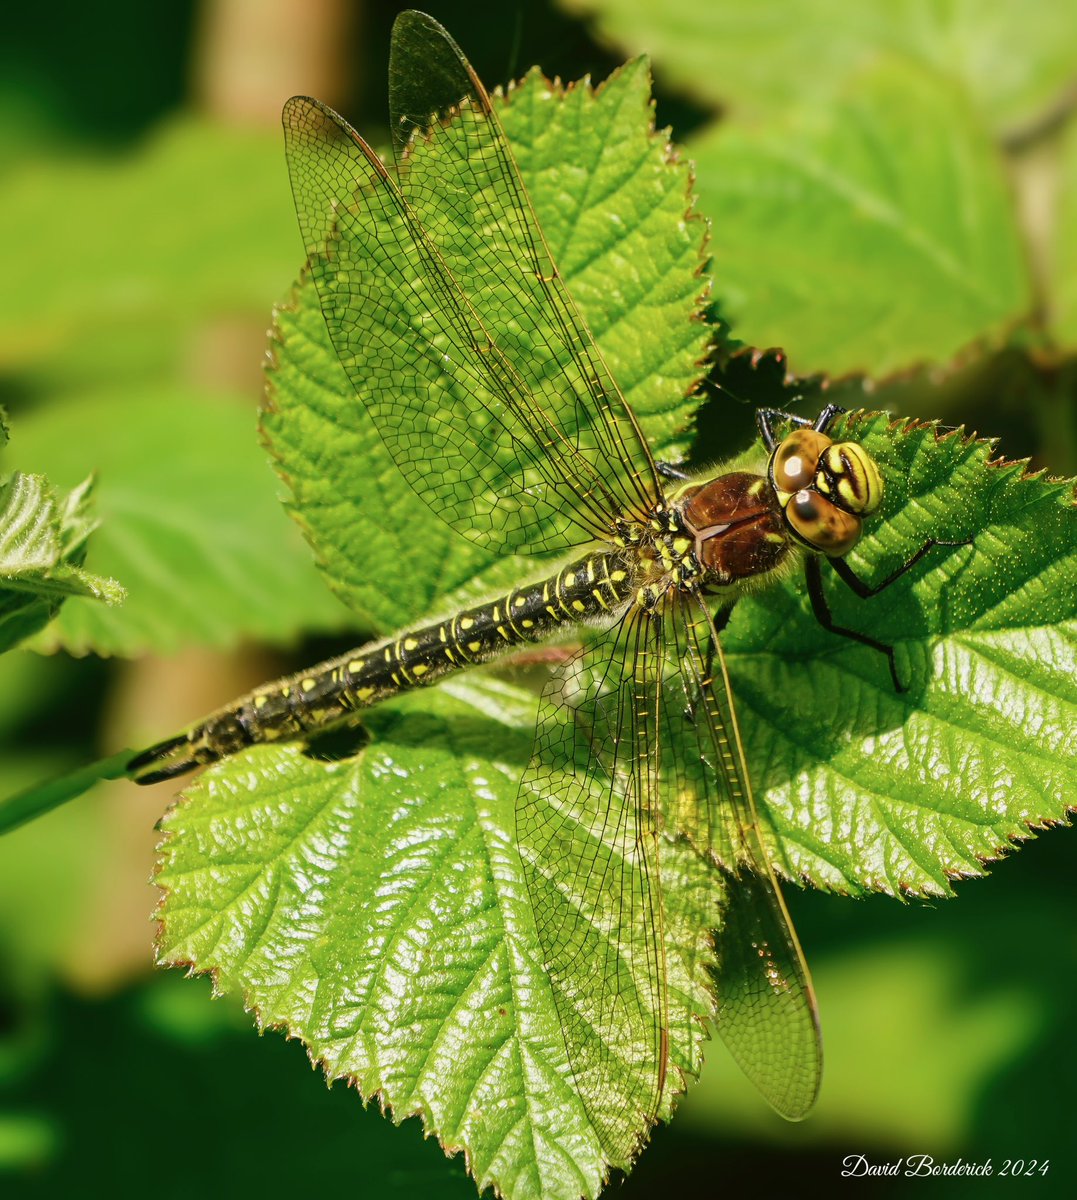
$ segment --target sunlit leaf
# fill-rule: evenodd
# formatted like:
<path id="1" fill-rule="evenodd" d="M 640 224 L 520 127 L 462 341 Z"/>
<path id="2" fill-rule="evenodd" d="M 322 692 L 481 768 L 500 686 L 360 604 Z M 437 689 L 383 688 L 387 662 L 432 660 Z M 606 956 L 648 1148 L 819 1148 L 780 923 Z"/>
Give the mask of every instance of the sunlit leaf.
<path id="1" fill-rule="evenodd" d="M 534 71 L 498 107 L 551 249 L 609 364 L 660 456 L 677 458 L 696 401 L 685 397 L 700 377 L 707 336 L 697 316 L 705 282 L 701 275 L 704 223 L 690 218 L 689 170 L 653 130 L 646 65 L 637 61 L 618 72 L 596 92 L 584 85 L 561 90 Z M 415 618 L 448 593 L 456 603 L 506 586 L 528 568 L 524 563 L 494 559 L 438 521 L 401 478 L 334 355 L 311 283 L 303 285 L 293 307 L 278 312 L 264 431 L 292 497 L 289 508 L 302 525 L 333 588 L 355 608 L 384 628 Z"/>
<path id="2" fill-rule="evenodd" d="M 795 114 L 755 129 L 723 124 L 693 143 L 700 194 L 713 223 L 716 292 L 740 339 L 751 345 L 784 345 L 798 373 L 863 371 L 877 376 L 927 360 L 946 361 L 973 340 L 994 346 L 1031 311 L 1031 287 L 1010 189 L 999 152 L 958 91 L 944 80 L 892 60 L 857 78 L 824 114 Z"/>

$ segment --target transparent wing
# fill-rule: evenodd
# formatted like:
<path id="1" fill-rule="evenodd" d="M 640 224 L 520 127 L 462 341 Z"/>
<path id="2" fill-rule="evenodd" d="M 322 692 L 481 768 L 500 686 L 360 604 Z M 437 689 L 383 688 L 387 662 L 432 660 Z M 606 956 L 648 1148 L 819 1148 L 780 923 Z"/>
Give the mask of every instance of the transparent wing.
<path id="1" fill-rule="evenodd" d="M 657 786 L 656 733 L 658 682 L 662 650 L 658 623 L 637 610 L 554 674 L 542 697 L 533 757 L 521 783 L 517 809 L 518 841 L 541 946 L 577 1087 L 608 1158 L 616 1165 L 628 1166 L 645 1137 L 661 1105 L 668 1060 L 667 1004 L 657 834 L 650 800 Z"/>
<path id="2" fill-rule="evenodd" d="M 342 118 L 317 101 L 295 96 L 284 108 L 284 126 L 292 187 L 309 264 L 336 353 L 402 473 L 436 512 L 472 539 L 491 548 L 542 553 L 608 536 L 617 517 L 643 511 L 658 490 L 650 454 L 585 325 L 556 273 L 488 96 L 442 27 L 420 13 L 404 13 L 394 25 L 390 92 L 401 161 L 396 179 Z"/>
<path id="3" fill-rule="evenodd" d="M 709 849 L 731 875 L 719 944 L 717 1029 L 741 1068 L 778 1112 L 792 1121 L 805 1117 L 815 1101 L 821 1080 L 822 1046 L 810 975 L 761 838 L 722 651 L 713 620 L 701 600 L 694 599 L 680 607 L 677 620 L 669 622 L 679 669 L 667 668 L 661 703 L 665 753 L 661 781 L 661 804 L 667 829 L 682 831 L 699 849 Z"/>

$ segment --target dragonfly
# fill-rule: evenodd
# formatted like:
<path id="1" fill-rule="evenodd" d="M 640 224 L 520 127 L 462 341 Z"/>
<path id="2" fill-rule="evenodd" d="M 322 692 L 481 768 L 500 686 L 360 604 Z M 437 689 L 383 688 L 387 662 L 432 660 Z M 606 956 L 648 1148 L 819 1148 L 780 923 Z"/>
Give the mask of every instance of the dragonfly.
<path id="1" fill-rule="evenodd" d="M 557 269 L 489 95 L 451 36 L 431 17 L 412 11 L 397 17 L 389 70 L 394 162 L 389 166 L 336 112 L 314 99 L 294 96 L 283 113 L 288 167 L 308 264 L 334 350 L 400 472 L 434 514 L 483 547 L 536 558 L 535 579 L 484 603 L 349 652 L 297 675 L 263 686 L 133 759 L 128 770 L 142 784 L 166 780 L 265 742 L 313 737 L 398 694 L 574 631 L 583 646 L 553 670 L 539 703 L 533 752 L 518 789 L 517 836 L 543 964 L 556 1005 L 571 1071 L 595 1133 L 612 1163 L 630 1162 L 662 1109 L 671 1084 L 668 971 L 663 948 L 664 899 L 659 871 L 663 837 L 684 838 L 728 883 L 719 944 L 716 1027 L 741 1067 L 779 1114 L 796 1121 L 809 1113 L 819 1090 L 823 1055 L 812 981 L 763 841 L 720 636 L 739 597 L 804 566 L 813 610 L 827 630 L 880 651 L 900 688 L 893 648 L 831 619 L 820 568 L 828 562 L 861 597 L 872 596 L 920 558 L 930 543 L 880 585 L 866 586 L 844 560 L 884 497 L 882 471 L 861 445 L 836 433 L 841 410 L 829 405 L 814 421 L 767 409 L 757 416 L 764 452 L 757 467 L 685 474 L 656 460 Z"/>

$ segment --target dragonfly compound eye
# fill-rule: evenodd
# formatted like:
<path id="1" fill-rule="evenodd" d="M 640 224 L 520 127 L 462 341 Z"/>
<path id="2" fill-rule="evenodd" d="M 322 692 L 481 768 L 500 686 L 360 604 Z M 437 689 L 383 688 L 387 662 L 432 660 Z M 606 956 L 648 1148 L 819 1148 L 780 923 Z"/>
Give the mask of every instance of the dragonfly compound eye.
<path id="1" fill-rule="evenodd" d="M 787 436 L 776 448 L 771 456 L 770 475 L 772 484 L 779 493 L 793 494 L 814 484 L 821 456 L 832 443 L 830 438 L 812 429 L 798 429 Z"/>
<path id="2" fill-rule="evenodd" d="M 868 515 L 879 507 L 883 494 L 883 482 L 878 466 L 862 446 L 854 441 L 830 444 L 820 455 L 817 472 L 812 487 L 849 514 Z"/>
<path id="3" fill-rule="evenodd" d="M 860 537 L 862 526 L 859 516 L 845 510 L 813 490 L 803 489 L 792 497 L 785 509 L 786 519 L 793 532 L 812 549 L 829 557 L 841 557 L 851 550 Z"/>

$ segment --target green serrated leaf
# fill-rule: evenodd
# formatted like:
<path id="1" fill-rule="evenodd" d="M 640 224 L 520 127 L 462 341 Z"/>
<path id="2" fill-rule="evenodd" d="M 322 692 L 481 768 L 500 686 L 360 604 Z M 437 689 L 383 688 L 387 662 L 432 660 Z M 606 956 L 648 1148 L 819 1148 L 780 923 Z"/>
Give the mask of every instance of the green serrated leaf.
<path id="1" fill-rule="evenodd" d="M 476 1182 L 510 1196 L 596 1196 L 607 1168 L 572 1083 L 552 993 L 538 960 L 533 919 L 515 843 L 514 805 L 519 777 L 530 751 L 535 709 L 533 696 L 491 681 L 471 680 L 386 705 L 370 717 L 374 742 L 352 761 L 315 763 L 294 746 L 261 749 L 213 770 L 166 819 L 165 857 L 156 881 L 165 889 L 159 959 L 213 972 L 220 991 L 241 993 L 263 1027 L 280 1025 L 301 1038 L 330 1077 L 350 1079 L 367 1098 L 378 1095 L 397 1120 L 416 1113 L 449 1151 L 465 1148 Z M 698 1071 L 708 995 L 706 931 L 716 922 L 715 890 L 692 855 L 671 842 L 664 867 L 672 900 L 666 934 L 672 992 L 670 1022 L 673 1062 L 686 1073 Z"/>
<path id="2" fill-rule="evenodd" d="M 757 789 L 793 875 L 839 891 L 947 895 L 954 877 L 982 874 L 984 861 L 999 857 L 1034 829 L 1064 821 L 1077 800 L 1077 752 L 1072 735 L 1077 711 L 1077 531 L 1073 482 L 1026 475 L 1023 465 L 990 460 L 991 444 L 951 434 L 938 440 L 931 426 L 896 424 L 879 414 L 850 427 L 883 469 L 887 489 L 883 508 L 849 562 L 865 582 L 882 581 L 929 539 L 972 539 L 972 545 L 934 547 L 912 571 L 874 598 L 860 601 L 836 578 L 827 590 L 836 621 L 896 647 L 898 671 L 907 690 L 895 695 L 886 662 L 878 652 L 828 633 L 814 619 L 799 579 L 751 597 L 738 606 L 724 638 Z"/>
<path id="3" fill-rule="evenodd" d="M 690 172 L 653 128 L 648 71 L 642 61 L 627 65 L 596 91 L 585 85 L 564 89 L 533 72 L 500 103 L 499 111 L 556 262 L 660 458 L 680 458 L 695 399 L 685 399 L 700 378 L 707 337 L 697 315 L 706 284 L 701 274 L 705 235 L 703 222 L 691 217 Z M 263 432 L 294 498 L 289 506 L 310 540 L 332 587 L 346 602 L 380 627 L 396 627 L 428 611 L 435 600 L 455 604 L 504 588 L 535 568 L 524 560 L 497 560 L 430 518 L 430 510 L 403 481 L 335 358 L 312 284 L 305 283 L 291 306 L 278 311 Z"/>
<path id="4" fill-rule="evenodd" d="M 1073 78 L 1072 14 L 1065 3 L 1049 2 L 1031 6 L 1018 0 L 996 0 L 988 6 L 971 0 L 867 0 L 853 5 L 841 0 L 764 0 L 746 6 L 726 0 L 703 4 L 690 0 L 655 5 L 648 0 L 560 0 L 567 10 L 594 17 L 603 36 L 631 54 L 644 50 L 653 55 L 662 78 L 709 103 L 730 109 L 738 116 L 771 116 L 803 103 L 824 104 L 831 101 L 848 76 L 880 56 L 897 52 L 959 82 L 991 125 L 1001 132 L 1021 127 L 1040 115 Z"/>
<path id="5" fill-rule="evenodd" d="M 825 115 L 795 116 L 760 129 L 720 126 L 693 144 L 700 192 L 712 221 L 717 293 L 740 338 L 752 345 L 786 345 L 795 371 L 862 372 L 878 376 L 926 359 L 944 362 L 973 340 L 992 346 L 1031 311 L 1032 293 L 1009 187 L 997 149 L 958 91 L 944 80 L 895 59 L 857 78 Z"/>
<path id="6" fill-rule="evenodd" d="M 82 569 L 86 539 L 94 526 L 87 509 L 92 483 L 88 480 L 60 502 L 44 476 L 16 472 L 0 485 L 0 650 L 6 650 L 44 626 L 65 599 L 76 595 L 115 605 L 124 599 L 124 589 L 113 580 Z"/>

